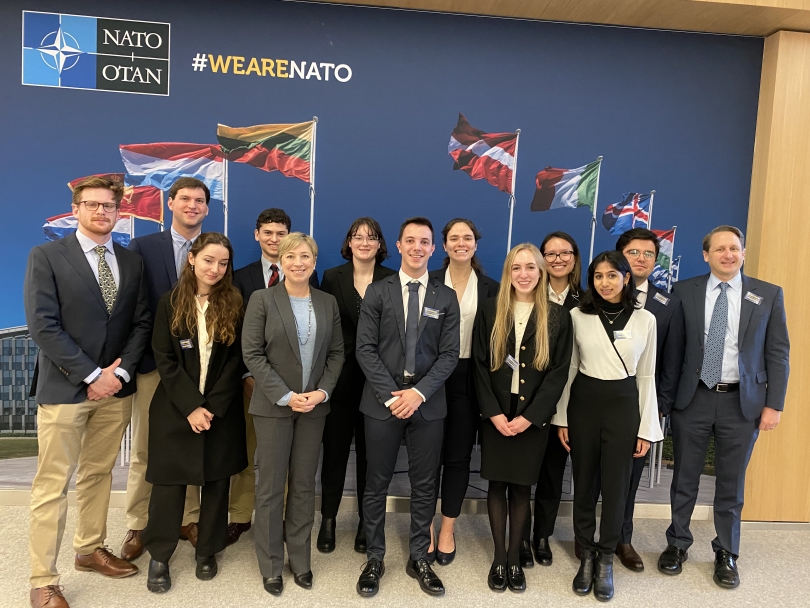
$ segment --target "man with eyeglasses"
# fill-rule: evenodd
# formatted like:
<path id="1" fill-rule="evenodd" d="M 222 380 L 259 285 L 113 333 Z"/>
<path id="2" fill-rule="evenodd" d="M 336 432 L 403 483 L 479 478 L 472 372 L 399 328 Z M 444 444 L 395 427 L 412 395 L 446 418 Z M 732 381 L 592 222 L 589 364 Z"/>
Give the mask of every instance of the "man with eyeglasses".
<path id="1" fill-rule="evenodd" d="M 118 579 L 136 574 L 139 568 L 117 557 L 104 545 L 112 474 L 121 441 L 130 417 L 136 367 L 152 332 L 142 258 L 112 242 L 111 233 L 119 217 L 123 188 L 104 177 L 90 177 L 75 185 L 71 208 L 78 221 L 77 232 L 61 239 L 34 247 L 29 256 L 24 285 L 24 306 L 30 335 L 39 348 L 32 393 L 37 399 L 38 451 L 37 472 L 31 487 L 29 549 L 31 569 L 30 603 L 33 608 L 67 608 L 56 563 L 67 518 L 67 490 L 74 472 L 78 469 L 76 483 L 78 518 L 74 537 L 75 569 L 94 572 Z"/>

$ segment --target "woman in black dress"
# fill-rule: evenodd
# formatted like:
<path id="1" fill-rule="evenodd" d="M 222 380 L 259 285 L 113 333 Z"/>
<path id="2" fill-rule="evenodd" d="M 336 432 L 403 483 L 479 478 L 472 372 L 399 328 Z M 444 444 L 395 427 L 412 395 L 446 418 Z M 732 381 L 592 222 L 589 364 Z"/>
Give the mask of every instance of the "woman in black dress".
<path id="1" fill-rule="evenodd" d="M 481 476 L 489 481 L 488 510 L 496 553 L 488 577 L 488 585 L 495 591 L 503 591 L 507 586 L 514 591 L 525 591 L 526 584 L 519 558 L 519 547 L 530 516 L 530 491 L 538 476 L 549 432 L 549 421 L 554 412 L 568 376 L 572 345 L 570 316 L 563 307 L 548 301 L 548 279 L 543 258 L 536 246 L 526 243 L 513 248 L 506 257 L 498 298 L 487 300 L 478 314 L 474 331 L 473 355 L 476 390 L 484 422 L 482 426 L 482 455 Z M 507 553 L 506 544 L 507 509 L 509 518 L 509 547 Z"/>

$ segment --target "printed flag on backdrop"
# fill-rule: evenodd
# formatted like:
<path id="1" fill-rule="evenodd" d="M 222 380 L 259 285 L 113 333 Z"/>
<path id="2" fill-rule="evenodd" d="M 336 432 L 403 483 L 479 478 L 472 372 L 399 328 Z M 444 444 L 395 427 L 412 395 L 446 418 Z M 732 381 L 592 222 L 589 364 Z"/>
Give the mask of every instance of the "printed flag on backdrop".
<path id="1" fill-rule="evenodd" d="M 672 282 L 673 271 L 677 271 L 673 263 L 674 244 L 675 228 L 668 230 L 653 230 L 658 239 L 660 249 L 655 268 L 649 279 L 652 284 L 661 289 L 668 290 Z"/>
<path id="2" fill-rule="evenodd" d="M 621 201 L 608 206 L 603 214 L 602 221 L 603 226 L 613 235 L 619 235 L 632 228 L 649 228 L 650 194 L 630 193 L 625 193 Z"/>
<path id="3" fill-rule="evenodd" d="M 124 173 L 107 173 L 105 174 L 96 174 L 75 179 L 68 183 L 71 192 L 77 184 L 88 177 L 103 177 L 125 187 L 120 209 L 121 215 L 128 215 L 139 219 L 163 223 L 163 191 L 153 186 L 126 186 Z"/>
<path id="4" fill-rule="evenodd" d="M 314 120 L 302 123 L 290 124 L 270 124 L 239 128 L 234 128 L 219 124 L 217 128 L 217 138 L 228 160 L 241 163 L 245 163 L 269 172 L 277 170 L 287 177 L 295 177 L 306 182 L 310 182 L 314 128 Z"/>
<path id="5" fill-rule="evenodd" d="M 587 207 L 593 212 L 595 203 L 598 173 L 601 160 L 597 160 L 582 167 L 574 169 L 564 169 L 548 167 L 536 175 L 536 191 L 531 204 L 531 211 L 546 211 L 550 209 Z"/>
<path id="6" fill-rule="evenodd" d="M 459 113 L 458 123 L 451 135 L 447 153 L 456 161 L 452 169 L 467 172 L 473 180 L 483 179 L 503 192 L 512 194 L 512 179 L 516 164 L 515 154 L 516 150 L 517 133 L 486 133 L 471 126 L 463 114 Z"/>
<path id="7" fill-rule="evenodd" d="M 48 218 L 43 226 L 43 229 L 46 239 L 52 241 L 57 240 L 75 232 L 78 228 L 78 220 L 70 213 Z M 131 227 L 132 219 L 128 216 L 120 216 L 112 232 L 112 237 L 113 241 L 123 247 L 127 247 L 130 241 Z"/>
<path id="8" fill-rule="evenodd" d="M 211 197 L 218 200 L 224 200 L 224 167 L 222 150 L 215 144 L 167 143 L 120 145 L 119 149 L 126 169 L 126 184 L 134 187 L 151 185 L 162 190 L 169 190 L 174 181 L 181 177 L 196 177 L 205 183 L 211 191 Z"/>

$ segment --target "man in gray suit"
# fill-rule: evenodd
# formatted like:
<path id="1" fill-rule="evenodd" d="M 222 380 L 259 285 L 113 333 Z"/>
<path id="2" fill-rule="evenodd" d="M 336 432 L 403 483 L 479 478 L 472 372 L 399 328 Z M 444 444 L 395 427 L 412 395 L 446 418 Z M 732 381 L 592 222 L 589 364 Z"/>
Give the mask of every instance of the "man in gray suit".
<path id="1" fill-rule="evenodd" d="M 440 281 L 428 278 L 427 263 L 435 248 L 432 225 L 427 218 L 415 217 L 402 223 L 397 244 L 402 260 L 400 272 L 368 286 L 361 308 L 356 339 L 356 358 L 366 378 L 360 408 L 364 415 L 368 463 L 364 507 L 368 561 L 356 586 L 360 596 L 375 596 L 384 570 L 385 538 L 384 531 L 387 494 L 403 438 L 408 449 L 411 498 L 410 556 L 406 569 L 407 573 L 418 580 L 422 590 L 431 595 L 443 595 L 444 587 L 432 570 L 428 558 L 431 522 L 435 513 L 437 473 L 440 461 L 446 405 L 444 383 L 456 366 L 460 347 L 460 313 L 456 293 Z"/>
<path id="2" fill-rule="evenodd" d="M 675 468 L 671 488 L 672 522 L 666 533 L 668 546 L 659 559 L 659 571 L 672 575 L 679 574 L 693 540 L 689 527 L 710 437 L 714 435 L 716 479 L 714 503 L 715 539 L 711 542 L 715 553 L 714 582 L 723 588 L 735 588 L 740 584 L 736 561 L 739 554 L 741 513 L 743 505 L 745 472 L 759 432 L 772 430 L 778 425 L 784 405 L 789 373 L 789 344 L 782 288 L 747 276 L 740 272 L 744 259 L 744 237 L 740 230 L 731 226 L 718 226 L 703 239 L 703 255 L 712 273 L 677 283 L 676 290 L 684 306 L 686 344 L 683 369 L 671 418 L 673 435 Z"/>

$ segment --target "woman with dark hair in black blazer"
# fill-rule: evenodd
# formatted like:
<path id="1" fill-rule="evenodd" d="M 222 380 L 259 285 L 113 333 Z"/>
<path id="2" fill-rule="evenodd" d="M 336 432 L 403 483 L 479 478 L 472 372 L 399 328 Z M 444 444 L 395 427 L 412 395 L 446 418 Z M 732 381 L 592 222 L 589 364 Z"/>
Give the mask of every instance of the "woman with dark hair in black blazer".
<path id="1" fill-rule="evenodd" d="M 323 457 L 321 473 L 322 495 L 321 509 L 322 519 L 316 545 L 319 552 L 328 553 L 335 549 L 335 522 L 343 492 L 352 440 L 354 436 L 356 460 L 355 464 L 359 520 L 354 546 L 355 552 L 366 553 L 366 543 L 362 504 L 366 477 L 366 457 L 363 415 L 359 409 L 365 378 L 355 358 L 355 340 L 360 308 L 366 289 L 370 283 L 392 275 L 395 271 L 380 265 L 388 256 L 387 247 L 379 224 L 369 216 L 354 220 L 348 231 L 341 249 L 341 256 L 349 262 L 324 272 L 320 289 L 334 296 L 340 313 L 344 344 L 345 361 L 331 400 L 334 405 L 327 417 L 323 437 Z"/>
<path id="2" fill-rule="evenodd" d="M 442 232 L 444 249 L 447 254 L 442 268 L 429 274 L 456 291 L 461 312 L 460 329 L 460 353 L 457 367 L 445 383 L 447 406 L 442 454 L 443 475 L 437 475 L 437 483 L 440 487 L 442 521 L 438 541 L 434 539 L 432 529 L 429 553 L 441 565 L 448 565 L 453 561 L 456 551 L 454 524 L 459 515 L 469 482 L 471 454 L 480 421 L 480 412 L 475 394 L 474 383 L 470 362 L 473 327 L 478 310 L 486 299 L 497 295 L 499 283 L 485 275 L 476 253 L 481 234 L 470 219 L 456 218 L 447 223 Z"/>
<path id="3" fill-rule="evenodd" d="M 228 238 L 218 233 L 203 233 L 194 242 L 175 288 L 160 299 L 155 317 L 152 344 L 160 380 L 150 406 L 149 444 L 151 453 L 145 479 L 153 485 L 149 507 L 149 519 L 143 534 L 143 546 L 151 554 L 147 583 L 149 591 L 160 593 L 170 590 L 171 580 L 168 563 L 177 545 L 187 486 L 202 486 L 198 539 L 196 547 L 196 577 L 207 581 L 217 574 L 216 554 L 224 549 L 226 542 L 230 477 L 247 466 L 245 422 L 241 400 L 240 376 L 242 371 L 240 341 L 242 321 L 242 297 L 232 283 L 233 251 Z"/>

